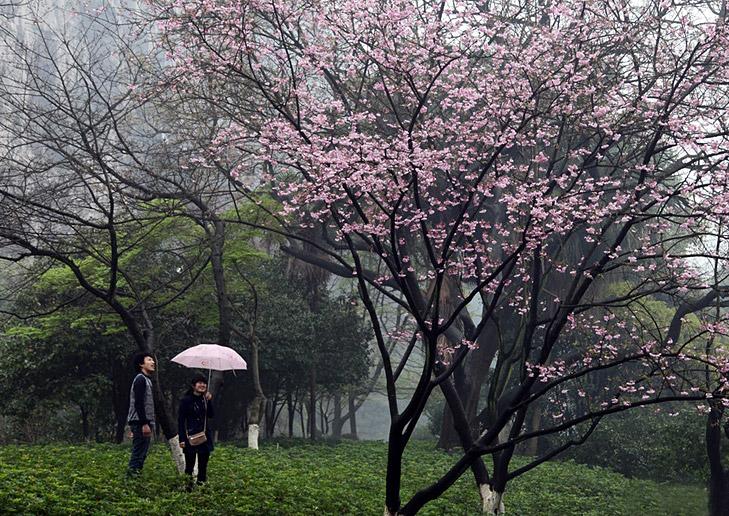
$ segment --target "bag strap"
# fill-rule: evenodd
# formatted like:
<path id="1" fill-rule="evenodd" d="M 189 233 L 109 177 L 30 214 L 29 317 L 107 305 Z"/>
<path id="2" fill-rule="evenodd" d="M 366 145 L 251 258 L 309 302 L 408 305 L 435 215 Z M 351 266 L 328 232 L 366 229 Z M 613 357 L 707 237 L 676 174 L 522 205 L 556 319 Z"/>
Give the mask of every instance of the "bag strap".
<path id="1" fill-rule="evenodd" d="M 203 395 L 204 407 L 204 430 L 202 431 L 206 432 L 207 416 L 207 399 L 205 398 L 205 394 Z"/>
<path id="2" fill-rule="evenodd" d="M 187 423 L 187 417 L 185 417 L 185 430 L 187 438 L 189 439 L 189 433 Z"/>

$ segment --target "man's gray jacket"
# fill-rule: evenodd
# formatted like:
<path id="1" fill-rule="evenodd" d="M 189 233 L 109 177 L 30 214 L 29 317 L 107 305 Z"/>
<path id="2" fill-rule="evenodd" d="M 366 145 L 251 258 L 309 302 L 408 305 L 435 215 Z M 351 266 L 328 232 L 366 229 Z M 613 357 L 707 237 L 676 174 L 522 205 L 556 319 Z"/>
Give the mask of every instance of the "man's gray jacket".
<path id="1" fill-rule="evenodd" d="M 140 372 L 134 379 L 130 391 L 130 403 L 127 422 L 137 422 L 141 424 L 155 423 L 155 417 L 151 378 Z"/>

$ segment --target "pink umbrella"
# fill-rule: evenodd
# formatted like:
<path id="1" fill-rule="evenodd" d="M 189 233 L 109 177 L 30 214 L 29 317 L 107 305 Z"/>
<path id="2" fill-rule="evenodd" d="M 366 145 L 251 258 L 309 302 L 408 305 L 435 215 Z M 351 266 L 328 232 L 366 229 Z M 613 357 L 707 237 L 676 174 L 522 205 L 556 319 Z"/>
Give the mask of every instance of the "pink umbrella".
<path id="1" fill-rule="evenodd" d="M 235 351 L 231 348 L 214 344 L 202 344 L 186 349 L 171 359 L 173 361 L 189 368 L 198 368 L 221 371 L 241 369 L 247 369 L 247 365 L 244 359 Z"/>

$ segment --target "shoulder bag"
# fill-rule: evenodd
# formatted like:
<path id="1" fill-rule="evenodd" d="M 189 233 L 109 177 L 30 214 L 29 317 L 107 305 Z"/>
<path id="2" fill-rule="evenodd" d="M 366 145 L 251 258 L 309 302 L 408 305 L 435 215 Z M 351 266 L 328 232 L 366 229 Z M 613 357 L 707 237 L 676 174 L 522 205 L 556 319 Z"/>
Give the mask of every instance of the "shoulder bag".
<path id="1" fill-rule="evenodd" d="M 191 435 L 187 432 L 187 423 L 186 426 L 186 432 L 188 440 L 190 446 L 197 446 L 203 444 L 207 441 L 206 431 L 207 415 L 207 400 L 203 399 L 205 408 L 204 417 L 204 427 L 203 431 L 195 434 Z"/>

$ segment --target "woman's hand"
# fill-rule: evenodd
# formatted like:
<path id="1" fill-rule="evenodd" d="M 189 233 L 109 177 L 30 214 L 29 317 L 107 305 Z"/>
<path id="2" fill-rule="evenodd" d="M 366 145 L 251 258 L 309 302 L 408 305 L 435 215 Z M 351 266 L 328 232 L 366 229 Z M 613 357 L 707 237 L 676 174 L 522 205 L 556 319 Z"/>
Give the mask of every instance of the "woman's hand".
<path id="1" fill-rule="evenodd" d="M 205 399 L 209 401 L 213 398 L 213 395 L 209 391 L 205 393 Z"/>

